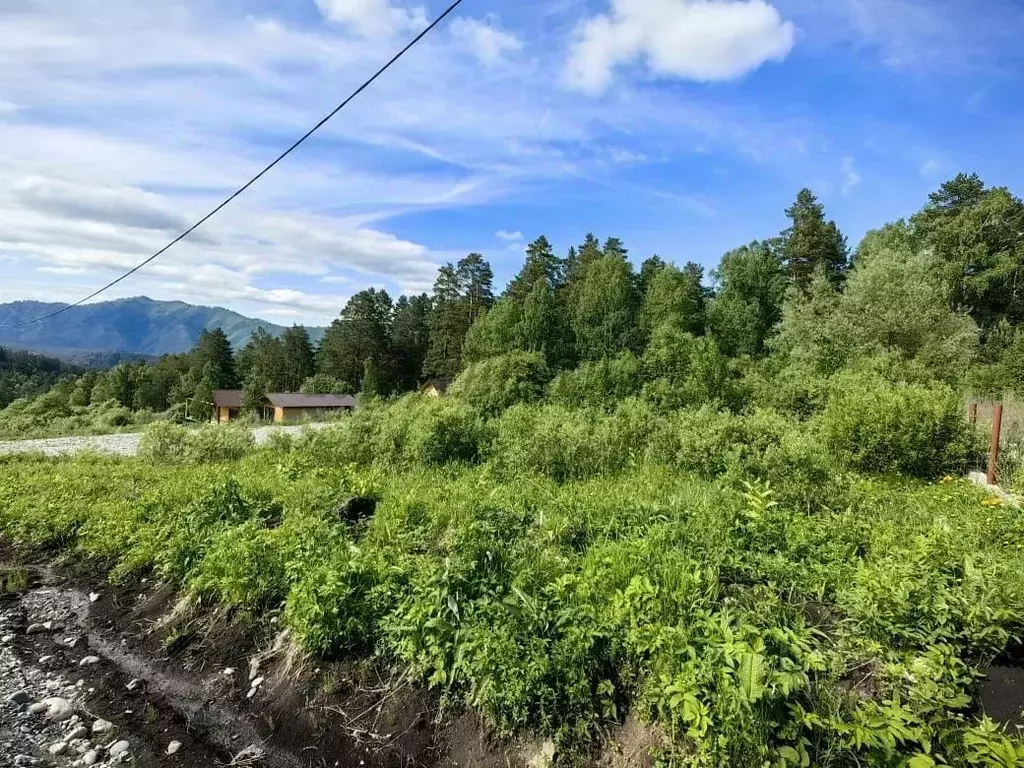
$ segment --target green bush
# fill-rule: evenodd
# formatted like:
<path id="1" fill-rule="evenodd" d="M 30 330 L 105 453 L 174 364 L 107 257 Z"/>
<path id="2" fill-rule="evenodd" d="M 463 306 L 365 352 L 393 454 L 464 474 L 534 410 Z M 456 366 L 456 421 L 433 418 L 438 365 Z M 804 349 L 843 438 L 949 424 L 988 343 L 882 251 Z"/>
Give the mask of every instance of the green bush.
<path id="1" fill-rule="evenodd" d="M 977 436 L 965 419 L 963 401 L 951 387 L 937 382 L 928 385 L 891 383 L 876 375 L 856 373 L 837 376 L 831 382 L 828 403 L 819 420 L 824 447 L 851 468 L 870 473 L 901 473 L 924 478 L 934 478 L 946 472 L 961 472 L 968 468 L 971 458 L 977 450 Z"/>
<path id="2" fill-rule="evenodd" d="M 205 426 L 198 429 L 191 429 L 167 422 L 157 422 L 149 427 L 140 439 L 139 456 L 155 463 L 189 463 L 193 464 L 231 461 L 239 459 L 252 449 L 255 441 L 248 427 L 215 425 Z"/>
<path id="3" fill-rule="evenodd" d="M 550 383 L 548 394 L 549 403 L 570 407 L 583 406 L 613 408 L 625 399 L 637 395 L 640 391 L 642 383 L 642 366 L 637 357 L 630 351 L 626 351 L 613 358 L 584 363 L 574 370 L 561 373 Z"/>
<path id="4" fill-rule="evenodd" d="M 492 437 L 492 430 L 489 424 L 485 423 L 477 409 L 453 399 L 439 399 L 419 404 L 410 426 L 404 451 L 406 463 L 430 466 L 439 466 L 452 463 L 477 463 L 485 458 L 489 450 Z"/>
<path id="5" fill-rule="evenodd" d="M 518 403 L 528 403 L 537 401 L 543 396 L 545 386 L 549 379 L 548 369 L 543 356 L 538 353 L 518 351 L 495 357 L 491 357 L 471 365 L 452 382 L 449 394 L 465 400 L 485 415 L 495 415 Z"/>
<path id="6" fill-rule="evenodd" d="M 655 429 L 656 417 L 650 405 L 631 399 L 609 414 L 598 408 L 570 409 L 552 405 L 534 407 L 518 406 L 509 410 L 498 420 L 493 459 L 497 468 L 508 476 L 523 473 L 539 473 L 561 482 L 613 472 L 642 461 L 646 444 Z"/>

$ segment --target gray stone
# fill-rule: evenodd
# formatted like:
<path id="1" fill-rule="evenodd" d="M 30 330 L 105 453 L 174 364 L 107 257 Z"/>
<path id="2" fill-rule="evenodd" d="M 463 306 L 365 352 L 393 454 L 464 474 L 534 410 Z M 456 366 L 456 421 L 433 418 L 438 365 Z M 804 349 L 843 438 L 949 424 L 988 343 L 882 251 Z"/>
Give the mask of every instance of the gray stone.
<path id="1" fill-rule="evenodd" d="M 28 711 L 33 714 L 40 714 L 45 712 L 49 709 L 46 703 L 38 702 L 33 704 L 28 707 Z"/>
<path id="2" fill-rule="evenodd" d="M 61 755 L 67 750 L 68 746 L 66 742 L 56 742 L 58 743 L 51 744 L 48 748 L 49 753 L 53 755 Z"/>
<path id="3" fill-rule="evenodd" d="M 67 741 L 72 741 L 85 738 L 89 732 L 85 726 L 79 725 L 69 732 L 67 736 Z"/>
<path id="4" fill-rule="evenodd" d="M 177 741 L 171 741 L 168 745 L 166 750 L 166 754 L 170 755 L 174 755 L 180 750 L 182 746 L 181 742 Z"/>
<path id="5" fill-rule="evenodd" d="M 82 764 L 86 766 L 93 766 L 98 762 L 99 758 L 99 754 L 94 748 L 85 753 L 82 758 Z"/>
<path id="6" fill-rule="evenodd" d="M 101 661 L 99 657 L 92 655 L 84 657 L 78 664 L 82 667 L 94 665 Z"/>
<path id="7" fill-rule="evenodd" d="M 56 722 L 62 722 L 70 718 L 74 713 L 74 709 L 71 703 L 65 699 L 60 697 L 53 697 L 42 700 L 47 707 L 46 717 L 50 720 Z"/>
<path id="8" fill-rule="evenodd" d="M 109 749 L 109 755 L 112 757 L 117 757 L 127 752 L 130 748 L 129 742 L 125 740 L 121 740 L 114 743 Z"/>
<path id="9" fill-rule="evenodd" d="M 45 633 L 47 631 L 44 625 L 40 623 L 32 623 L 27 629 L 27 634 L 32 635 Z"/>
<path id="10" fill-rule="evenodd" d="M 111 722 L 103 719 L 97 719 L 92 726 L 92 733 L 97 734 L 107 733 L 113 730 L 114 726 Z"/>
<path id="11" fill-rule="evenodd" d="M 11 694 L 6 698 L 7 702 L 19 705 L 27 705 L 32 701 L 31 697 L 26 691 L 18 691 Z"/>

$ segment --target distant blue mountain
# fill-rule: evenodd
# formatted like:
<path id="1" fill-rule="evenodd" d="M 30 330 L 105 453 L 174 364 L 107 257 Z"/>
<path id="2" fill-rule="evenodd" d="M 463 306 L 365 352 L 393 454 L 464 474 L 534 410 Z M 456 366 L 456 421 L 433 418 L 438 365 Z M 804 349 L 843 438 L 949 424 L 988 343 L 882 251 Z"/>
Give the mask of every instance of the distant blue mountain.
<path id="1" fill-rule="evenodd" d="M 187 352 L 193 347 L 201 331 L 221 327 L 236 350 L 245 345 L 253 331 L 262 328 L 276 337 L 286 328 L 265 321 L 249 318 L 223 308 L 190 305 L 182 302 L 161 302 L 143 296 L 75 307 L 49 320 L 18 327 L 0 327 L 0 344 L 52 354 L 67 359 L 80 352 L 92 355 L 107 353 L 148 356 Z M 22 322 L 57 310 L 68 305 L 28 301 L 0 304 L 0 325 Z M 309 328 L 310 336 L 316 342 L 323 335 L 323 328 Z"/>

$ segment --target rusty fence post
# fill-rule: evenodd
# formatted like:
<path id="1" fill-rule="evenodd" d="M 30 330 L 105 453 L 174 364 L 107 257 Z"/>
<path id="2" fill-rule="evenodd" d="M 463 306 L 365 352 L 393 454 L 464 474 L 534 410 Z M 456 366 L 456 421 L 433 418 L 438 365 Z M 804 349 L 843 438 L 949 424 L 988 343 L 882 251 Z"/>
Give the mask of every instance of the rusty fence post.
<path id="1" fill-rule="evenodd" d="M 968 412 L 969 422 L 972 426 L 977 424 L 978 410 L 978 403 L 970 403 Z"/>
<path id="2" fill-rule="evenodd" d="M 992 436 L 987 472 L 987 480 L 988 484 L 993 485 L 996 483 L 1002 418 L 1003 414 L 1003 404 L 996 404 L 993 409 Z"/>

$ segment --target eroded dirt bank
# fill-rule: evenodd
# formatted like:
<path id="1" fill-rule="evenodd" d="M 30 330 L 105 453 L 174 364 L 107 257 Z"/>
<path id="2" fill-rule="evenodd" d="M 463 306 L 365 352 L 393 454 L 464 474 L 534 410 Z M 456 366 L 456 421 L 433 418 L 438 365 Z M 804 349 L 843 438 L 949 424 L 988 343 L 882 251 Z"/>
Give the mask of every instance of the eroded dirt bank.
<path id="1" fill-rule="evenodd" d="M 31 765 L 70 766 L 123 764 L 207 768 L 218 765 L 249 765 L 287 768 L 313 766 L 509 766 L 537 764 L 549 748 L 542 743 L 506 743 L 492 736 L 474 715 L 446 716 L 437 697 L 412 684 L 403 673 L 370 660 L 329 662 L 313 668 L 291 650 L 273 615 L 256 617 L 180 602 L 168 587 L 142 579 L 128 586 L 112 587 L 100 572 L 82 573 L 63 568 L 0 562 L 9 582 L 0 601 L 0 766 Z"/>

